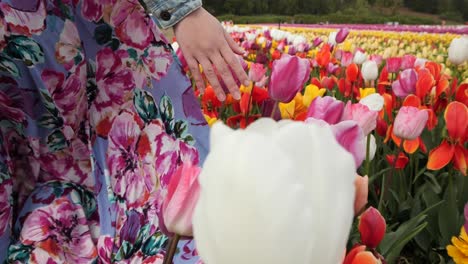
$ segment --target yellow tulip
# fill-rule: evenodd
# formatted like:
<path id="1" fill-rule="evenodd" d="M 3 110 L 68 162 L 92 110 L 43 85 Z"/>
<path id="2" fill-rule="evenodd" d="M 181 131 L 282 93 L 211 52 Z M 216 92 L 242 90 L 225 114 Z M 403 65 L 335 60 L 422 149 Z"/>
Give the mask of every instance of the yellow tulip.
<path id="1" fill-rule="evenodd" d="M 214 117 L 213 118 L 205 114 L 204 115 L 205 119 L 209 126 L 210 127 L 215 123 L 219 120 L 218 119 Z"/>
<path id="2" fill-rule="evenodd" d="M 315 98 L 319 96 L 323 96 L 325 94 L 326 90 L 325 88 L 320 88 L 313 84 L 309 84 L 311 85 L 306 86 L 303 98 L 303 103 L 305 107 L 309 107 L 311 103 Z"/>
<path id="3" fill-rule="evenodd" d="M 374 88 L 359 88 L 360 95 L 360 99 L 364 98 L 369 95 L 376 93 L 376 89 Z"/>

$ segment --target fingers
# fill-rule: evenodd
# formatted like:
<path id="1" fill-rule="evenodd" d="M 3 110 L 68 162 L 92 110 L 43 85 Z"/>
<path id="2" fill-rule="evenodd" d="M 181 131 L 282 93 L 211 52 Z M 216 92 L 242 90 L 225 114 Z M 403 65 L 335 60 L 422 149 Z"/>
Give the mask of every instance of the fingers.
<path id="1" fill-rule="evenodd" d="M 187 57 L 189 58 L 186 58 L 187 65 L 188 65 L 193 78 L 195 81 L 197 88 L 203 93 L 205 89 L 205 83 L 200 71 L 199 65 L 197 60 L 192 57 Z"/>
<path id="2" fill-rule="evenodd" d="M 247 74 L 244 70 L 238 58 L 232 53 L 230 49 L 226 47 L 226 48 L 222 50 L 222 56 L 226 62 L 232 70 L 239 81 L 246 86 L 249 86 L 251 83 Z"/>
<path id="3" fill-rule="evenodd" d="M 225 100 L 226 96 L 221 86 L 215 71 L 210 60 L 208 58 L 204 57 L 200 59 L 199 60 L 199 61 L 203 68 L 204 73 L 216 94 L 217 98 L 221 101 Z"/>
<path id="4" fill-rule="evenodd" d="M 224 29 L 224 35 L 227 42 L 229 46 L 232 51 L 239 55 L 243 55 L 245 52 L 232 38 Z"/>
<path id="5" fill-rule="evenodd" d="M 216 67 L 221 77 L 228 89 L 231 94 L 235 100 L 240 100 L 240 96 L 239 87 L 235 80 L 233 75 L 228 65 L 225 60 L 221 55 L 222 54 L 217 54 L 211 59 Z M 237 60 L 236 58 L 236 62 L 238 62 Z"/>

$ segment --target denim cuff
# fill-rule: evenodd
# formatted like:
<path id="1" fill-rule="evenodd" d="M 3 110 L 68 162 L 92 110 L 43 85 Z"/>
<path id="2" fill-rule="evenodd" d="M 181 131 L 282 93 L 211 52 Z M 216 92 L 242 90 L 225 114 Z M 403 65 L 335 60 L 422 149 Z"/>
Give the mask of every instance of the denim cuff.
<path id="1" fill-rule="evenodd" d="M 155 17 L 157 22 L 161 28 L 165 29 L 173 26 L 176 24 L 192 12 L 201 7 L 203 2 L 200 0 L 143 0 L 146 6 L 146 10 L 150 13 Z"/>

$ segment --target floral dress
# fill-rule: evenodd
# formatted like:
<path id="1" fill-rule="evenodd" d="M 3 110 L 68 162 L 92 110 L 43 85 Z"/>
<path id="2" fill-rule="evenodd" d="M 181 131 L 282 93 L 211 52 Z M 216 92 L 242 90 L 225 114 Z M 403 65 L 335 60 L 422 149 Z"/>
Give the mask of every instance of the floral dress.
<path id="1" fill-rule="evenodd" d="M 159 202 L 156 195 L 165 189 L 172 175 L 181 164 L 188 162 L 201 166 L 208 149 L 208 129 L 191 85 L 167 41 L 151 18 L 137 0 L 0 0 L 0 263 L 161 263 L 168 239 L 158 229 Z M 198 257 L 192 241 L 180 241 L 175 263 L 197 263 Z"/>

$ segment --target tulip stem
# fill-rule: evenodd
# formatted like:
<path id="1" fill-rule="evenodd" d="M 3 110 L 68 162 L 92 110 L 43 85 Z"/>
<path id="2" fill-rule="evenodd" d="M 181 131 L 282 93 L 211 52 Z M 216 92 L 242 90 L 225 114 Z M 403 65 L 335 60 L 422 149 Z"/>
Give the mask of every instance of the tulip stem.
<path id="1" fill-rule="evenodd" d="M 366 175 L 369 176 L 370 176 L 370 146 L 371 138 L 371 134 L 370 134 L 368 135 L 367 136 L 366 153 Z"/>
<path id="2" fill-rule="evenodd" d="M 278 102 L 275 101 L 272 112 L 270 117 L 273 119 L 274 119 L 276 111 L 278 107 Z"/>
<path id="3" fill-rule="evenodd" d="M 391 168 L 389 180 L 392 181 L 393 179 L 394 172 L 396 171 L 396 164 L 401 151 L 403 147 L 404 139 L 401 139 L 400 143 L 397 150 L 397 154 L 395 157 Z M 384 173 L 382 180 L 381 190 L 380 199 L 378 206 L 378 209 L 381 213 L 382 211 L 383 203 L 385 192 L 385 184 L 386 178 Z"/>
<path id="4" fill-rule="evenodd" d="M 180 239 L 180 236 L 176 234 L 170 239 L 167 251 L 163 264 L 171 264 L 173 263 L 173 259 L 175 255 L 177 248 L 178 243 Z"/>

